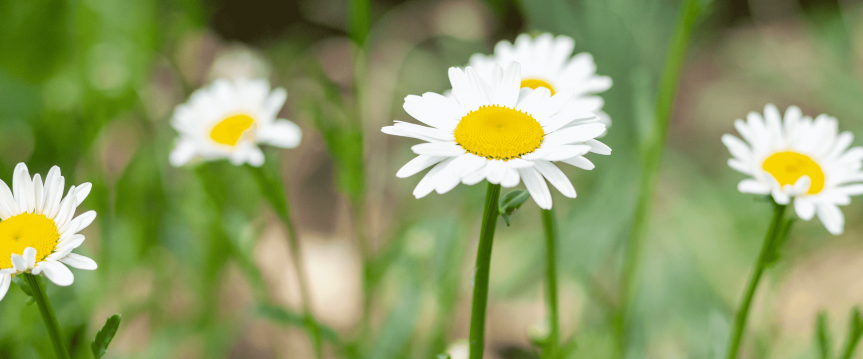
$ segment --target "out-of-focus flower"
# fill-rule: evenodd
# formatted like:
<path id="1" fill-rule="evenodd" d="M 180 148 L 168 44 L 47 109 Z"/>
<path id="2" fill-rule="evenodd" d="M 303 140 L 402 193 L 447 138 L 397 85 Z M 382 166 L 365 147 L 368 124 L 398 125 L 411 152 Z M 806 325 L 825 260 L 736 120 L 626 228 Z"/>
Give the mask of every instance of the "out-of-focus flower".
<path id="1" fill-rule="evenodd" d="M 91 183 L 85 183 L 78 186 L 71 186 L 67 195 L 63 196 L 65 180 L 57 166 L 51 168 L 44 182 L 38 173 L 31 180 L 27 166 L 23 163 L 19 163 L 14 170 L 12 190 L 0 179 L 0 253 L 0 300 L 4 297 L 14 275 L 25 273 L 36 275 L 43 274 L 54 283 L 60 286 L 67 286 L 73 283 L 74 277 L 67 265 L 78 269 L 93 270 L 98 266 L 92 259 L 72 252 L 83 243 L 85 237 L 77 233 L 91 224 L 96 217 L 96 212 L 91 210 L 75 217 L 75 209 L 88 195 L 91 189 Z"/>
<path id="2" fill-rule="evenodd" d="M 793 197 L 795 210 L 800 219 L 809 220 L 816 214 L 830 233 L 837 235 L 843 232 L 844 216 L 838 206 L 850 204 L 850 195 L 863 194 L 863 184 L 855 183 L 863 180 L 863 147 L 849 148 L 854 136 L 849 132 L 838 133 L 836 118 L 822 114 L 814 119 L 802 116 L 801 110 L 795 106 L 788 107 L 783 118 L 775 105 L 767 104 L 764 110 L 764 116 L 756 112 L 749 112 L 746 122 L 740 119 L 735 121 L 735 126 L 745 141 L 727 133 L 721 138 L 733 157 L 727 162 L 731 168 L 753 177 L 741 181 L 737 186 L 742 193 L 770 194 L 777 204 L 788 204 Z"/>
<path id="3" fill-rule="evenodd" d="M 470 186 L 486 179 L 491 183 L 513 188 L 523 180 L 534 201 L 543 209 L 551 209 L 552 203 L 551 194 L 543 177 L 567 197 L 574 198 L 577 194 L 570 181 L 551 161 L 559 161 L 590 170 L 595 166 L 582 155 L 591 152 L 610 155 L 611 149 L 595 139 L 607 129 L 583 102 L 571 101 L 575 94 L 573 90 L 560 90 L 553 97 L 547 88 L 521 88 L 521 71 L 518 63 L 511 63 L 505 71 L 498 65 L 494 65 L 490 81 L 484 81 L 472 66 L 465 69 L 451 68 L 448 72 L 453 89 L 452 96 L 448 97 L 434 93 L 426 93 L 422 97 L 411 95 L 405 99 L 404 108 L 411 116 L 430 127 L 397 121 L 395 125 L 382 128 L 383 133 L 420 139 L 428 142 L 411 147 L 418 156 L 402 167 L 396 175 L 402 178 L 410 176 L 436 164 L 418 184 L 413 193 L 418 199 L 434 191 L 443 195 L 460 182 Z"/>
<path id="4" fill-rule="evenodd" d="M 288 95 L 284 89 L 278 88 L 271 91 L 269 83 L 265 80 L 235 80 L 217 79 L 209 87 L 200 89 L 193 93 L 188 102 L 177 107 L 171 123 L 180 135 L 175 147 L 170 156 L 170 163 L 175 166 L 181 166 L 197 158 L 205 160 L 228 159 L 235 165 L 247 163 L 253 166 L 261 166 L 264 162 L 264 155 L 257 144 L 263 143 L 283 148 L 292 148 L 298 145 L 302 135 L 301 130 L 294 122 L 276 118 Z"/>
<path id="5" fill-rule="evenodd" d="M 514 62 L 520 63 L 522 67 L 521 87 L 537 88 L 544 87 L 550 90 L 553 95 L 559 91 L 567 89 L 574 91 L 573 101 L 580 101 L 580 106 L 591 107 L 605 125 L 610 125 L 610 119 L 602 110 L 604 103 L 603 99 L 595 94 L 608 90 L 613 85 L 610 77 L 596 75 L 596 66 L 590 53 L 581 53 L 571 57 L 575 44 L 573 39 L 562 35 L 555 37 L 547 32 L 534 38 L 527 34 L 520 34 L 513 44 L 505 40 L 497 43 L 493 55 L 475 54 L 470 58 L 469 65 L 475 68 L 484 80 L 490 81 L 494 64 L 505 67 Z"/>
<path id="6" fill-rule="evenodd" d="M 450 355 L 450 359 L 468 359 L 470 349 L 468 340 L 464 339 L 461 339 L 450 344 L 447 348 L 446 353 Z"/>

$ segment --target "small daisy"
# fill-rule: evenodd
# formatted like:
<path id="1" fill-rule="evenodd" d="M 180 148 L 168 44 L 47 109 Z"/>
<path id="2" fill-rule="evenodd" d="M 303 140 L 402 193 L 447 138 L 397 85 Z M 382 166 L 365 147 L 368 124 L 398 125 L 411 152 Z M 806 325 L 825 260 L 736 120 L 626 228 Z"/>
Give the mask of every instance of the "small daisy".
<path id="1" fill-rule="evenodd" d="M 434 191 L 440 194 L 446 193 L 460 182 L 471 186 L 484 180 L 507 187 L 514 187 L 522 180 L 535 202 L 543 209 L 550 209 L 553 205 L 551 195 L 543 177 L 567 197 L 574 198 L 576 193 L 570 181 L 552 162 L 559 161 L 585 169 L 591 169 L 595 166 L 582 155 L 591 152 L 609 155 L 612 149 L 594 139 L 605 131 L 606 125 L 597 122 L 595 114 L 572 100 L 574 90 L 563 90 L 552 96 L 548 89 L 520 89 L 521 70 L 518 63 L 511 63 L 505 71 L 496 64 L 490 81 L 484 81 L 471 66 L 464 69 L 450 68 L 449 75 L 453 90 L 451 98 L 435 93 L 406 97 L 404 107 L 407 113 L 430 127 L 398 121 L 394 125 L 382 128 L 383 133 L 420 139 L 428 142 L 411 147 L 418 156 L 402 167 L 396 175 L 402 178 L 413 175 L 429 167 L 434 166 L 419 183 L 413 193 L 418 199 Z"/>
<path id="2" fill-rule="evenodd" d="M 728 134 L 723 135 L 722 140 L 734 158 L 728 160 L 729 167 L 753 177 L 739 182 L 738 188 L 742 193 L 771 194 L 777 204 L 788 204 L 793 197 L 795 210 L 800 219 L 809 220 L 816 214 L 830 233 L 837 235 L 843 232 L 844 216 L 838 206 L 850 204 L 850 195 L 863 194 L 863 184 L 855 183 L 863 180 L 863 147 L 849 148 L 854 136 L 849 132 L 838 133 L 837 119 L 823 114 L 815 118 L 803 117 L 800 109 L 795 106 L 788 107 L 783 118 L 778 109 L 772 103 L 765 106 L 764 116 L 756 112 L 749 113 L 745 122 L 739 118 L 734 125 L 746 142 Z"/>
<path id="3" fill-rule="evenodd" d="M 235 80 L 217 79 L 209 87 L 200 89 L 193 93 L 188 102 L 177 107 L 173 116 L 172 125 L 180 134 L 176 146 L 170 156 L 170 163 L 175 166 L 181 166 L 197 158 L 205 160 L 228 159 L 235 165 L 248 164 L 258 167 L 264 163 L 264 154 L 256 144 L 264 143 L 283 148 L 294 148 L 300 143 L 301 129 L 291 121 L 276 118 L 288 95 L 284 89 L 278 88 L 271 91 L 267 80 Z"/>
<path id="4" fill-rule="evenodd" d="M 94 270 L 98 266 L 92 259 L 70 252 L 82 244 L 85 239 L 83 235 L 77 233 L 91 224 L 96 217 L 96 212 L 91 210 L 75 217 L 75 209 L 88 195 L 91 189 L 90 183 L 70 187 L 68 194 L 63 198 L 64 177 L 60 175 L 60 169 L 55 166 L 51 168 L 44 182 L 38 173 L 31 180 L 27 167 L 24 163 L 19 163 L 14 170 L 12 192 L 4 181 L 0 180 L 0 249 L 0 300 L 4 297 L 9 287 L 12 276 L 23 273 L 43 274 L 56 285 L 67 286 L 73 284 L 74 276 L 66 266 L 87 270 Z"/>
<path id="5" fill-rule="evenodd" d="M 592 95 L 608 90 L 612 85 L 612 81 L 609 77 L 595 75 L 596 66 L 591 55 L 587 53 L 581 53 L 571 57 L 574 47 L 574 39 L 562 35 L 555 38 L 547 32 L 534 38 L 527 34 L 522 34 L 517 37 L 514 44 L 504 40 L 497 43 L 493 55 L 474 54 L 470 59 L 469 65 L 474 68 L 485 81 L 490 81 L 494 65 L 505 67 L 514 62 L 520 63 L 522 67 L 521 87 L 537 88 L 544 87 L 550 90 L 552 95 L 562 90 L 567 89 L 574 91 L 574 101 L 580 101 L 582 106 L 592 107 L 603 123 L 610 124 L 608 116 L 601 111 L 604 103 L 602 97 Z"/>

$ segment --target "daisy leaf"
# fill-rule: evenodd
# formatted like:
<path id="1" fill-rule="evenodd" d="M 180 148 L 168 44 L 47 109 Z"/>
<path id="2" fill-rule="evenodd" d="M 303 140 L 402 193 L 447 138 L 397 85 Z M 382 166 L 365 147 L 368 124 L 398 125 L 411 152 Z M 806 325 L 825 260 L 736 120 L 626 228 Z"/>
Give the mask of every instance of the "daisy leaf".
<path id="1" fill-rule="evenodd" d="M 826 312 L 822 310 L 819 313 L 816 324 L 816 342 L 820 359 L 827 359 L 831 357 L 831 340 L 827 320 Z"/>
<path id="2" fill-rule="evenodd" d="M 106 354 L 108 346 L 117 332 L 121 319 L 121 317 L 118 313 L 108 318 L 102 329 L 98 331 L 94 340 L 91 344 L 91 348 L 94 358 L 98 359 Z"/>
<path id="3" fill-rule="evenodd" d="M 29 305 L 35 302 L 35 299 L 33 295 L 33 289 L 27 281 L 21 276 L 16 276 L 11 279 L 29 298 L 27 299 L 26 304 Z M 44 280 L 42 276 L 36 276 L 36 277 L 44 287 Z"/>
<path id="4" fill-rule="evenodd" d="M 859 307 L 855 307 L 850 314 L 849 323 L 849 330 L 847 338 L 844 345 L 843 352 L 840 358 L 845 359 L 851 359 L 854 355 L 856 349 L 863 334 L 863 319 L 861 316 Z"/>
<path id="5" fill-rule="evenodd" d="M 516 190 L 518 191 L 509 192 L 500 199 L 499 204 L 499 212 L 503 218 L 507 226 L 511 225 L 509 216 L 521 206 L 531 195 L 525 190 Z"/>

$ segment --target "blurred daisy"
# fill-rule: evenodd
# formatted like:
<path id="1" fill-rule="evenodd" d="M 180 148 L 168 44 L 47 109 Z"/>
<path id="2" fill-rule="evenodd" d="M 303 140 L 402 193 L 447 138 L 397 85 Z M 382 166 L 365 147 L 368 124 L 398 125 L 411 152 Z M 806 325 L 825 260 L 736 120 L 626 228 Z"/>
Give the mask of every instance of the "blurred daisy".
<path id="1" fill-rule="evenodd" d="M 521 86 L 535 89 L 541 87 L 549 89 L 553 95 L 562 90 L 567 89 L 574 91 L 574 101 L 580 102 L 580 106 L 592 108 L 602 122 L 609 126 L 611 120 L 601 111 L 604 103 L 602 98 L 593 94 L 608 90 L 612 85 L 612 81 L 609 77 L 595 75 L 596 66 L 591 55 L 587 53 L 581 53 L 571 57 L 574 47 L 574 40 L 566 36 L 553 37 L 551 34 L 545 33 L 533 38 L 527 34 L 522 34 L 517 37 L 514 44 L 504 40 L 497 43 L 493 55 L 474 54 L 470 59 L 469 65 L 474 68 L 485 81 L 490 81 L 495 64 L 505 67 L 514 62 L 520 63 L 522 67 Z"/>
<path id="2" fill-rule="evenodd" d="M 282 108 L 287 96 L 286 90 L 279 88 L 271 91 L 267 80 L 235 80 L 217 79 L 209 87 L 200 89 L 193 93 L 188 102 L 177 107 L 173 116 L 172 125 L 180 134 L 175 147 L 170 156 L 170 163 L 175 166 L 181 166 L 197 158 L 205 160 L 228 159 L 237 166 L 246 163 L 257 167 L 263 164 L 264 156 L 257 143 L 264 143 L 283 148 L 294 148 L 300 143 L 301 129 L 293 122 L 283 119 L 277 119 L 278 112 Z"/>
<path id="3" fill-rule="evenodd" d="M 596 117 L 589 108 L 571 100 L 574 95 L 574 90 L 561 90 L 552 97 L 548 89 L 520 89 L 521 73 L 519 63 L 511 63 L 505 71 L 495 64 L 490 81 L 484 81 L 471 66 L 464 69 L 450 68 L 449 75 L 453 90 L 452 96 L 448 97 L 434 93 L 406 97 L 404 107 L 411 116 L 430 127 L 397 121 L 394 126 L 383 127 L 383 133 L 420 139 L 428 142 L 411 147 L 418 156 L 402 167 L 396 175 L 401 178 L 408 177 L 434 165 L 412 192 L 418 199 L 434 191 L 440 194 L 446 193 L 460 183 L 472 185 L 484 180 L 507 187 L 513 187 L 523 181 L 533 199 L 542 209 L 552 208 L 552 198 L 544 178 L 566 196 L 574 199 L 576 193 L 570 181 L 552 162 L 557 160 L 588 170 L 595 166 L 582 156 L 589 152 L 610 154 L 611 149 L 594 138 L 603 133 L 607 126 L 596 122 Z"/>
<path id="4" fill-rule="evenodd" d="M 64 181 L 57 166 L 51 168 L 44 182 L 38 173 L 31 180 L 27 167 L 24 163 L 19 163 L 14 170 L 12 192 L 4 181 L 0 180 L 0 249 L 0 300 L 4 297 L 9 287 L 12 276 L 23 273 L 43 274 L 54 283 L 60 286 L 67 286 L 73 283 L 74 277 L 67 265 L 78 269 L 93 270 L 98 266 L 92 259 L 70 252 L 83 243 L 85 237 L 77 233 L 91 224 L 96 216 L 95 211 L 89 211 L 75 217 L 75 209 L 90 193 L 91 183 L 85 183 L 78 186 L 71 186 L 67 195 L 63 197 Z"/>
<path id="5" fill-rule="evenodd" d="M 739 182 L 738 188 L 742 193 L 770 194 L 777 204 L 788 204 L 794 197 L 794 208 L 800 219 L 809 220 L 816 214 L 830 233 L 837 235 L 843 232 L 844 216 L 838 206 L 850 204 L 850 195 L 863 194 L 863 184 L 855 184 L 863 180 L 863 147 L 849 148 L 854 136 L 849 132 L 838 133 L 836 119 L 823 114 L 815 118 L 803 117 L 800 109 L 795 106 L 788 107 L 783 118 L 775 105 L 769 104 L 764 108 L 764 116 L 755 112 L 749 113 L 745 122 L 739 118 L 734 125 L 745 141 L 728 134 L 723 135 L 722 140 L 734 157 L 728 160 L 729 167 L 753 177 Z"/>

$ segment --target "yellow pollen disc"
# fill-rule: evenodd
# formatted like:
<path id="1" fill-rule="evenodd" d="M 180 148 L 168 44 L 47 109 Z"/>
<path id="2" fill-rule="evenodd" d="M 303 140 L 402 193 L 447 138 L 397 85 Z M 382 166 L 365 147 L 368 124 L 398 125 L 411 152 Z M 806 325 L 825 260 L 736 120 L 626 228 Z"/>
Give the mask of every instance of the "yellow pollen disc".
<path id="1" fill-rule="evenodd" d="M 525 87 L 529 88 L 536 89 L 540 87 L 544 87 L 550 90 L 552 96 L 555 92 L 554 87 L 549 83 L 543 80 L 531 78 L 521 80 L 521 88 L 525 88 Z"/>
<path id="2" fill-rule="evenodd" d="M 773 176 L 781 186 L 788 185 L 793 185 L 801 177 L 805 175 L 810 176 L 811 184 L 807 194 L 817 194 L 823 189 L 825 181 L 825 176 L 819 164 L 807 156 L 796 152 L 787 151 L 773 154 L 763 162 L 762 168 Z"/>
<path id="3" fill-rule="evenodd" d="M 254 119 L 246 115 L 236 115 L 226 118 L 214 126 L 210 134 L 212 140 L 218 143 L 230 146 L 235 146 L 245 132 L 251 128 L 255 123 Z"/>
<path id="4" fill-rule="evenodd" d="M 490 106 L 483 106 L 463 117 L 458 124 L 454 132 L 455 141 L 467 151 L 476 155 L 490 159 L 507 160 L 520 157 L 537 149 L 543 141 L 544 131 L 539 123 L 531 116 L 525 113 L 514 109 L 494 105 Z"/>
<path id="5" fill-rule="evenodd" d="M 54 221 L 41 214 L 23 213 L 7 219 L 0 222 L 0 269 L 4 269 L 13 267 L 11 260 L 11 253 L 23 255 L 24 250 L 28 247 L 33 247 L 37 252 L 36 259 L 37 263 L 53 252 L 60 237 L 60 235 Z"/>

